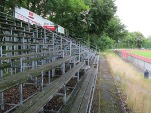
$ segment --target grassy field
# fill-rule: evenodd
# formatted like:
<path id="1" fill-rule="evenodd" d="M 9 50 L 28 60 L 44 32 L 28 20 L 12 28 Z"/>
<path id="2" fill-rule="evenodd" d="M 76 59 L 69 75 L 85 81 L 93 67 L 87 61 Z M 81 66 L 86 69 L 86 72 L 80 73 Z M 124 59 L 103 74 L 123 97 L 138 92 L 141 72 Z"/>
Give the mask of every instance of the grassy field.
<path id="1" fill-rule="evenodd" d="M 128 63 L 124 62 L 123 60 L 113 53 L 107 53 L 104 55 L 106 55 L 108 62 L 112 71 L 112 73 L 117 84 L 121 87 L 122 91 L 126 96 L 126 101 L 128 105 L 129 108 L 135 113 L 151 113 L 151 92 L 150 94 L 151 88 L 151 80 L 147 79 L 144 79 L 143 75 L 140 74 L 133 66 Z"/>
<path id="2" fill-rule="evenodd" d="M 151 58 L 151 51 L 139 50 L 133 50 L 128 52 L 134 54 L 148 58 Z"/>

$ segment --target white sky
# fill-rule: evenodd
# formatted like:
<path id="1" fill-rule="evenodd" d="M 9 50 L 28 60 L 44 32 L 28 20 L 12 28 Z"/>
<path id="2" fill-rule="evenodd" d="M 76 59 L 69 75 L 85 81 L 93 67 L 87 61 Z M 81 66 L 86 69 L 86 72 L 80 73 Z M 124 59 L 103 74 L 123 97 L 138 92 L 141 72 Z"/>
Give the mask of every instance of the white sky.
<path id="1" fill-rule="evenodd" d="M 147 36 L 151 35 L 151 0 L 116 0 L 115 3 L 117 7 L 117 15 L 121 20 L 124 25 L 125 23 L 125 25 L 130 32 L 137 31 L 141 32 L 146 38 Z"/>

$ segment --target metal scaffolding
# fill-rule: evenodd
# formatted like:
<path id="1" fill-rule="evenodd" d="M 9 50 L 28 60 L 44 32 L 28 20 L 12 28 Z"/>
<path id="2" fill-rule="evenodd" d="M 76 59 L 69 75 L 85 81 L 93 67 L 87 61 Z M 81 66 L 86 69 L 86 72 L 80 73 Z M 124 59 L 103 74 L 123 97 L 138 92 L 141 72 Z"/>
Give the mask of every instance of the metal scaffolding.
<path id="1" fill-rule="evenodd" d="M 96 51 L 91 49 L 71 38 L 65 35 L 50 31 L 39 26 L 35 25 L 29 25 L 31 24 L 16 19 L 4 13 L 0 12 L 0 101 L 1 111 L 7 113 L 15 109 L 19 106 L 24 104 L 24 102 L 29 100 L 29 98 L 33 98 L 36 94 L 44 90 L 47 91 L 45 88 L 51 84 L 51 80 L 60 75 L 64 81 L 63 76 L 66 77 L 69 71 L 72 72 L 73 76 L 77 76 L 77 83 L 80 79 L 79 72 L 85 64 L 79 62 L 87 62 L 86 65 L 90 65 L 90 62 L 96 54 Z M 53 91 L 57 91 L 61 88 L 63 88 L 63 103 L 65 103 L 67 99 L 66 88 L 67 90 L 66 83 L 73 77 L 68 77 L 64 82 L 63 87 L 59 86 Z M 31 91 L 29 95 L 25 95 L 26 85 L 29 87 L 34 87 L 36 91 Z M 15 91 L 17 90 L 13 96 L 11 93 L 13 91 L 15 86 Z M 17 99 L 13 101 L 12 97 Z M 40 110 L 42 111 L 45 109 L 41 108 Z M 75 67 L 78 65 L 80 67 Z"/>

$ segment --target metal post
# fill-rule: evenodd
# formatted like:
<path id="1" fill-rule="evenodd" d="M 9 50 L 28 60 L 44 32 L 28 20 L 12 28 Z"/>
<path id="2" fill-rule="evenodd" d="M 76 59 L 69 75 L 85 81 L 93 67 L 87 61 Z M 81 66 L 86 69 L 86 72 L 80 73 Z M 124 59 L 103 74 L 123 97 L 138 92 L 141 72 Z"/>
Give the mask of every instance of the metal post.
<path id="1" fill-rule="evenodd" d="M 20 72 L 22 72 L 22 67 L 23 69 L 22 64 L 23 66 L 22 58 L 20 58 Z"/>
<path id="2" fill-rule="evenodd" d="M 73 67 L 74 67 L 76 62 L 75 61 L 76 58 L 74 58 L 74 60 L 73 64 L 74 62 Z"/>
<path id="3" fill-rule="evenodd" d="M 43 64 L 40 65 L 44 65 L 44 61 L 45 60 L 41 59 L 41 63 Z M 42 56 L 44 56 L 43 53 Z"/>
<path id="4" fill-rule="evenodd" d="M 62 40 L 62 36 L 61 38 L 61 51 L 63 47 Z"/>
<path id="5" fill-rule="evenodd" d="M 36 54 L 38 52 L 38 48 L 36 44 Z"/>
<path id="6" fill-rule="evenodd" d="M 35 38 L 38 38 L 38 27 L 36 23 L 36 33 L 37 37 Z"/>
<path id="7" fill-rule="evenodd" d="M 8 50 L 8 46 L 6 44 L 6 50 Z M 8 56 L 8 53 L 4 54 L 7 56 Z"/>
<path id="8" fill-rule="evenodd" d="M 63 51 L 63 54 L 62 56 L 64 59 L 65 55 L 65 51 Z"/>
<path id="9" fill-rule="evenodd" d="M 3 69 L 0 69 L 0 78 L 4 77 L 3 76 Z M 2 64 L 2 60 L 1 59 L 0 64 Z"/>
<path id="10" fill-rule="evenodd" d="M 43 44 L 47 43 L 46 42 L 46 29 L 44 29 L 44 40 Z"/>
<path id="11" fill-rule="evenodd" d="M 35 67 L 38 67 L 38 61 L 35 61 Z"/>
<path id="12" fill-rule="evenodd" d="M 3 71 L 4 70 L 0 69 L 0 78 L 4 77 L 3 76 Z M 3 56 L 2 53 L 2 46 L 0 46 L 0 56 L 2 57 Z M 2 60 L 0 60 L 0 64 L 2 64 Z"/>
<path id="13" fill-rule="evenodd" d="M 12 50 L 12 45 L 11 45 L 7 47 L 10 48 L 8 49 Z M 13 41 L 12 38 L 13 37 L 10 37 L 10 41 Z M 11 30 L 10 34 L 13 35 L 12 30 Z M 10 54 L 12 57 L 12 52 Z"/>
<path id="14" fill-rule="evenodd" d="M 48 71 L 48 84 L 50 84 L 50 71 Z"/>
<path id="15" fill-rule="evenodd" d="M 98 55 L 97 62 L 97 71 L 99 67 L 99 57 Z"/>
<path id="16" fill-rule="evenodd" d="M 52 71 L 52 77 L 54 77 L 55 73 L 55 68 L 53 68 Z M 52 57 L 52 62 L 56 60 L 54 59 L 56 58 Z"/>
<path id="17" fill-rule="evenodd" d="M 32 69 L 35 67 L 34 62 L 33 60 L 32 63 Z"/>
<path id="18" fill-rule="evenodd" d="M 88 67 L 90 64 L 90 54 L 88 52 Z"/>
<path id="19" fill-rule="evenodd" d="M 21 20 L 20 26 L 22 27 L 22 22 Z M 15 17 L 15 16 L 14 15 L 14 17 Z"/>
<path id="20" fill-rule="evenodd" d="M 65 105 L 67 97 L 66 92 L 66 85 L 63 86 L 64 92 L 63 102 Z"/>
<path id="21" fill-rule="evenodd" d="M 70 41 L 70 56 L 72 56 L 72 41 Z"/>
<path id="22" fill-rule="evenodd" d="M 55 46 L 54 43 L 54 32 L 53 35 L 53 42 L 52 42 L 53 44 L 53 52 L 55 48 L 54 47 Z"/>
<path id="23" fill-rule="evenodd" d="M 43 80 L 44 72 L 42 70 L 41 75 L 41 90 L 43 90 Z"/>
<path id="24" fill-rule="evenodd" d="M 64 62 L 61 66 L 62 75 L 66 74 L 65 73 L 65 64 Z"/>
<path id="25" fill-rule="evenodd" d="M 52 62 L 51 61 L 51 53 L 48 60 L 48 63 Z"/>
<path id="26" fill-rule="evenodd" d="M 14 71 L 15 74 L 17 72 L 17 68 L 15 68 Z"/>
<path id="27" fill-rule="evenodd" d="M 12 59 L 10 60 L 11 68 L 11 76 L 13 73 L 13 66 Z"/>
<path id="28" fill-rule="evenodd" d="M 23 63 L 22 61 L 22 71 L 24 71 L 26 66 L 27 66 L 27 63 Z M 22 58 L 23 61 L 25 58 Z"/>
<path id="29" fill-rule="evenodd" d="M 4 77 L 3 76 L 3 71 L 4 70 L 0 69 L 0 78 Z"/>
<path id="30" fill-rule="evenodd" d="M 79 70 L 77 73 L 77 81 L 78 83 L 80 79 L 78 78 L 80 78 L 79 75 Z"/>
<path id="31" fill-rule="evenodd" d="M 2 51 L 2 46 L 0 46 L 0 55 L 2 58 L 3 55 L 2 53 L 3 49 Z"/>
<path id="32" fill-rule="evenodd" d="M 25 34 L 24 32 L 23 40 L 22 44 L 23 42 L 22 49 L 25 49 L 24 44 L 25 44 L 25 40 L 24 39 Z"/>
<path id="33" fill-rule="evenodd" d="M 23 93 L 22 84 L 19 85 L 19 90 L 20 102 L 21 106 L 23 103 Z"/>
<path id="34" fill-rule="evenodd" d="M 30 23 L 28 18 L 28 30 L 30 33 Z"/>
<path id="35" fill-rule="evenodd" d="M 79 63 L 81 61 L 80 56 L 80 42 L 79 45 Z"/>
<path id="36" fill-rule="evenodd" d="M 70 70 L 72 67 L 72 62 L 70 65 Z"/>
<path id="37" fill-rule="evenodd" d="M 37 82 L 38 78 L 36 76 L 35 78 L 35 84 L 37 87 Z"/>
<path id="38" fill-rule="evenodd" d="M 2 93 L 4 92 L 0 93 L 0 102 L 1 110 L 4 110 L 4 93 Z"/>
<path id="39" fill-rule="evenodd" d="M 2 46 L 0 46 L 0 55 L 2 58 Z"/>

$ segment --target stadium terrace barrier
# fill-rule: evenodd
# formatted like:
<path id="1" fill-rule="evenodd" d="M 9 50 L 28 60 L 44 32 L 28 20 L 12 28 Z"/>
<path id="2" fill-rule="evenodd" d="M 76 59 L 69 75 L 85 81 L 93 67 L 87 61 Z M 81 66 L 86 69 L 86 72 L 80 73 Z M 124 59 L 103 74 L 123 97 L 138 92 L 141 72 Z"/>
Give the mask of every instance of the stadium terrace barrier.
<path id="1" fill-rule="evenodd" d="M 31 25 L 28 23 L 14 18 L 14 17 L 0 11 L 0 113 L 11 113 L 16 110 L 17 113 L 22 113 L 17 111 L 19 110 L 24 111 L 30 113 L 41 111 L 41 112 L 46 111 L 53 112 L 55 107 L 50 109 L 53 105 L 49 105 L 57 95 L 59 100 L 62 97 L 61 104 L 62 106 L 70 96 L 79 82 L 83 75 L 81 71 L 84 66 L 89 66 L 95 57 L 97 53 L 96 49 L 91 49 L 80 42 L 62 33 L 54 32 L 37 25 Z M 95 82 L 96 76 L 91 76 L 92 79 L 90 87 L 86 92 L 92 91 L 91 86 L 95 87 Z M 98 63 L 98 59 L 95 59 L 95 62 L 93 66 L 95 73 L 97 73 Z M 61 106 L 60 106 L 55 112 L 60 112 Z M 26 109 L 27 105 L 30 109 Z M 40 101 L 35 100 L 39 99 Z M 29 100 L 33 100 L 32 102 Z M 73 79 L 76 78 L 77 80 Z M 17 107 L 22 106 L 19 108 Z"/>
<path id="2" fill-rule="evenodd" d="M 151 59 L 143 57 L 143 56 L 136 55 L 128 52 L 128 50 L 115 50 L 115 53 L 119 55 L 121 57 L 125 59 L 126 59 L 134 64 L 138 65 L 139 66 L 145 70 L 147 70 L 151 72 Z"/>

